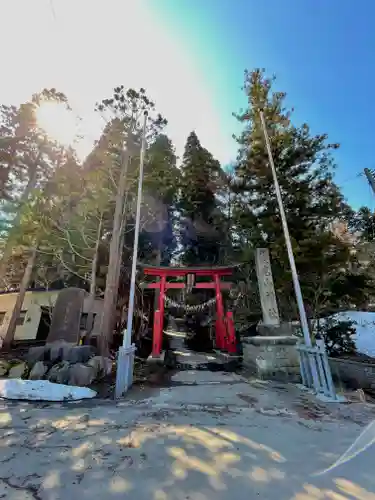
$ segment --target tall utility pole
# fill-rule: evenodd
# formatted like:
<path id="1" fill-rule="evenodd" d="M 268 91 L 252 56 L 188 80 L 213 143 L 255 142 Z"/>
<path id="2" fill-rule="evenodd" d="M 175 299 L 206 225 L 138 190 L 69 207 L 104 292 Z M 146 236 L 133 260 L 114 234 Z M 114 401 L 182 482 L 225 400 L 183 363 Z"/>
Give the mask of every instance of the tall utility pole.
<path id="1" fill-rule="evenodd" d="M 336 397 L 327 358 L 325 357 L 323 362 L 317 363 L 315 357 L 309 350 L 312 346 L 312 342 L 309 330 L 308 322 L 295 261 L 285 212 L 282 197 L 275 166 L 263 111 L 261 109 L 259 113 L 264 136 L 266 149 L 268 156 L 272 174 L 279 210 L 286 245 L 292 276 L 293 283 L 299 312 L 301 326 L 306 347 L 307 347 L 307 365 L 303 367 L 304 361 L 301 357 L 301 373 L 303 380 L 306 376 L 306 372 L 310 372 L 312 380 L 305 379 L 309 387 L 310 383 L 317 393 L 321 391 L 321 381 L 326 380 L 325 384 L 327 385 L 329 396 L 336 400 Z"/>
<path id="2" fill-rule="evenodd" d="M 375 177 L 373 171 L 367 168 L 364 168 L 364 173 L 374 194 L 375 194 Z"/>
<path id="3" fill-rule="evenodd" d="M 118 352 L 116 380 L 115 397 L 119 398 L 125 393 L 132 383 L 133 375 L 134 347 L 131 343 L 132 337 L 132 329 L 134 306 L 135 288 L 137 264 L 138 246 L 140 227 L 140 221 L 142 196 L 144 161 L 146 149 L 146 131 L 148 114 L 145 110 L 140 156 L 140 161 L 138 185 L 135 226 L 135 233 L 133 247 L 132 267 L 127 322 L 127 329 L 123 333 L 123 343 Z"/>
<path id="4" fill-rule="evenodd" d="M 266 149 L 268 156 L 273 178 L 274 185 L 280 214 L 288 256 L 292 274 L 292 278 L 294 286 L 301 324 L 304 339 L 307 346 L 311 346 L 312 344 L 309 329 L 308 322 L 303 300 L 300 284 L 296 267 L 287 221 L 276 171 L 267 130 L 266 123 L 264 118 L 263 111 L 259 111 L 265 141 Z"/>

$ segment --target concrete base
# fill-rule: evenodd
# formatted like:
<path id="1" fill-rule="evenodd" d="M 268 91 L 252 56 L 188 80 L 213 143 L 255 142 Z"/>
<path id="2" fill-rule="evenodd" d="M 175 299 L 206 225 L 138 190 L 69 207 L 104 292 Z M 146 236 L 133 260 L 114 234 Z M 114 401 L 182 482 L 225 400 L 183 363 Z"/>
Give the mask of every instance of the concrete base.
<path id="1" fill-rule="evenodd" d="M 260 336 L 293 336 L 294 333 L 292 325 L 289 323 L 282 323 L 275 325 L 270 325 L 261 323 L 257 325 L 257 331 Z"/>
<path id="2" fill-rule="evenodd" d="M 284 336 L 260 336 L 243 339 L 243 364 L 244 368 L 249 370 L 251 374 L 263 379 L 276 380 L 292 382 L 300 382 L 300 370 L 298 353 L 295 347 L 299 338 L 288 335 Z"/>

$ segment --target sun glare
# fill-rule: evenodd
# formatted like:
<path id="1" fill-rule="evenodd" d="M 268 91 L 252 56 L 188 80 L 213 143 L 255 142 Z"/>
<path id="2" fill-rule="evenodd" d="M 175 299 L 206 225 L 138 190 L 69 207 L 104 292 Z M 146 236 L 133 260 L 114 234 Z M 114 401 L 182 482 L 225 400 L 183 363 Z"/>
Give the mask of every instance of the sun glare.
<path id="1" fill-rule="evenodd" d="M 68 110 L 64 103 L 52 102 L 48 101 L 42 103 L 37 110 L 37 120 L 40 126 L 52 140 L 55 140 L 65 146 L 72 146 L 77 141 L 78 137 L 77 120 L 72 111 Z"/>

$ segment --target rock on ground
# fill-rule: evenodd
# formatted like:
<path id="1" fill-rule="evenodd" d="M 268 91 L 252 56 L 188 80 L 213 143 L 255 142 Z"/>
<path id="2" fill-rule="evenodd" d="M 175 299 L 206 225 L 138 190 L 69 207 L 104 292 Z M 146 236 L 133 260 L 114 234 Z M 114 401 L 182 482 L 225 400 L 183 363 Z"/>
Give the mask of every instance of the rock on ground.
<path id="1" fill-rule="evenodd" d="M 68 380 L 69 385 L 82 387 L 91 385 L 94 380 L 95 380 L 96 376 L 96 372 L 94 367 L 85 365 L 80 363 L 75 364 L 70 366 L 69 371 L 69 382 Z"/>
<path id="2" fill-rule="evenodd" d="M 70 351 L 74 346 L 74 344 L 67 343 L 63 341 L 59 341 L 48 344 L 46 344 L 45 347 L 47 354 L 49 351 L 49 360 L 54 363 L 61 361 L 68 361 Z"/>
<path id="3" fill-rule="evenodd" d="M 69 380 L 69 375 L 70 365 L 68 362 L 64 361 L 62 362 L 52 366 L 47 375 L 47 379 L 51 382 L 55 382 L 61 384 L 67 384 Z"/>
<path id="4" fill-rule="evenodd" d="M 27 372 L 27 365 L 25 362 L 21 362 L 17 364 L 16 364 L 9 369 L 8 378 L 13 378 L 17 379 L 18 378 L 22 378 Z"/>
<path id="5" fill-rule="evenodd" d="M 29 375 L 29 379 L 32 380 L 38 380 L 43 378 L 48 370 L 48 366 L 44 363 L 41 361 L 37 361 L 31 370 Z"/>
<path id="6" fill-rule="evenodd" d="M 95 379 L 100 379 L 111 374 L 112 370 L 112 360 L 106 357 L 102 356 L 96 356 L 92 358 L 87 362 L 87 365 L 93 367 L 95 371 Z"/>
<path id="7" fill-rule="evenodd" d="M 87 364 L 79 363 L 71 363 L 68 361 L 61 361 L 51 366 L 51 362 L 38 361 L 33 365 L 28 378 L 31 380 L 38 380 L 46 378 L 51 382 L 56 383 L 83 386 L 88 386 L 95 380 L 99 380 L 112 373 L 112 360 L 108 358 L 100 356 L 95 356 L 88 360 Z M 20 369 L 13 372 L 17 374 L 23 370 Z"/>
<path id="8" fill-rule="evenodd" d="M 62 341 L 58 341 L 41 346 L 30 348 L 25 358 L 28 364 L 31 366 L 39 361 L 49 361 L 53 363 L 57 363 L 62 361 L 66 361 L 70 363 L 85 363 L 95 356 L 96 352 L 95 347 L 86 345 L 78 346 Z"/>
<path id="9" fill-rule="evenodd" d="M 40 361 L 44 361 L 46 358 L 45 353 L 46 355 L 46 346 L 37 346 L 29 349 L 25 357 L 26 360 L 29 365 L 29 366 L 33 366 L 36 362 Z"/>
<path id="10" fill-rule="evenodd" d="M 4 360 L 0 360 L 0 377 L 6 376 L 10 368 L 10 363 Z"/>
<path id="11" fill-rule="evenodd" d="M 91 358 L 95 356 L 97 350 L 93 346 L 89 345 L 83 345 L 81 346 L 75 346 L 71 348 L 67 355 L 64 359 L 72 363 L 84 363 L 88 362 Z"/>

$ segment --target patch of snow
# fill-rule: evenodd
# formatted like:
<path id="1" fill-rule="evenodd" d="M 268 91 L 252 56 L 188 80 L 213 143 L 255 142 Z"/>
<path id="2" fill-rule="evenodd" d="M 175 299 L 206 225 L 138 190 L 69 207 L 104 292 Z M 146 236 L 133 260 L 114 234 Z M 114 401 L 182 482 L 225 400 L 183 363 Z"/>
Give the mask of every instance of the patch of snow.
<path id="1" fill-rule="evenodd" d="M 349 320 L 355 323 L 353 326 L 356 330 L 356 334 L 354 339 L 358 352 L 375 358 L 375 312 L 347 311 L 335 315 L 334 317 L 340 320 Z"/>
<path id="2" fill-rule="evenodd" d="M 6 380 L 0 380 L 0 397 L 2 398 L 15 400 L 52 401 L 66 401 L 86 399 L 90 399 L 96 396 L 96 392 L 86 387 L 79 387 L 52 383 L 46 380 L 33 380 L 10 379 Z"/>

